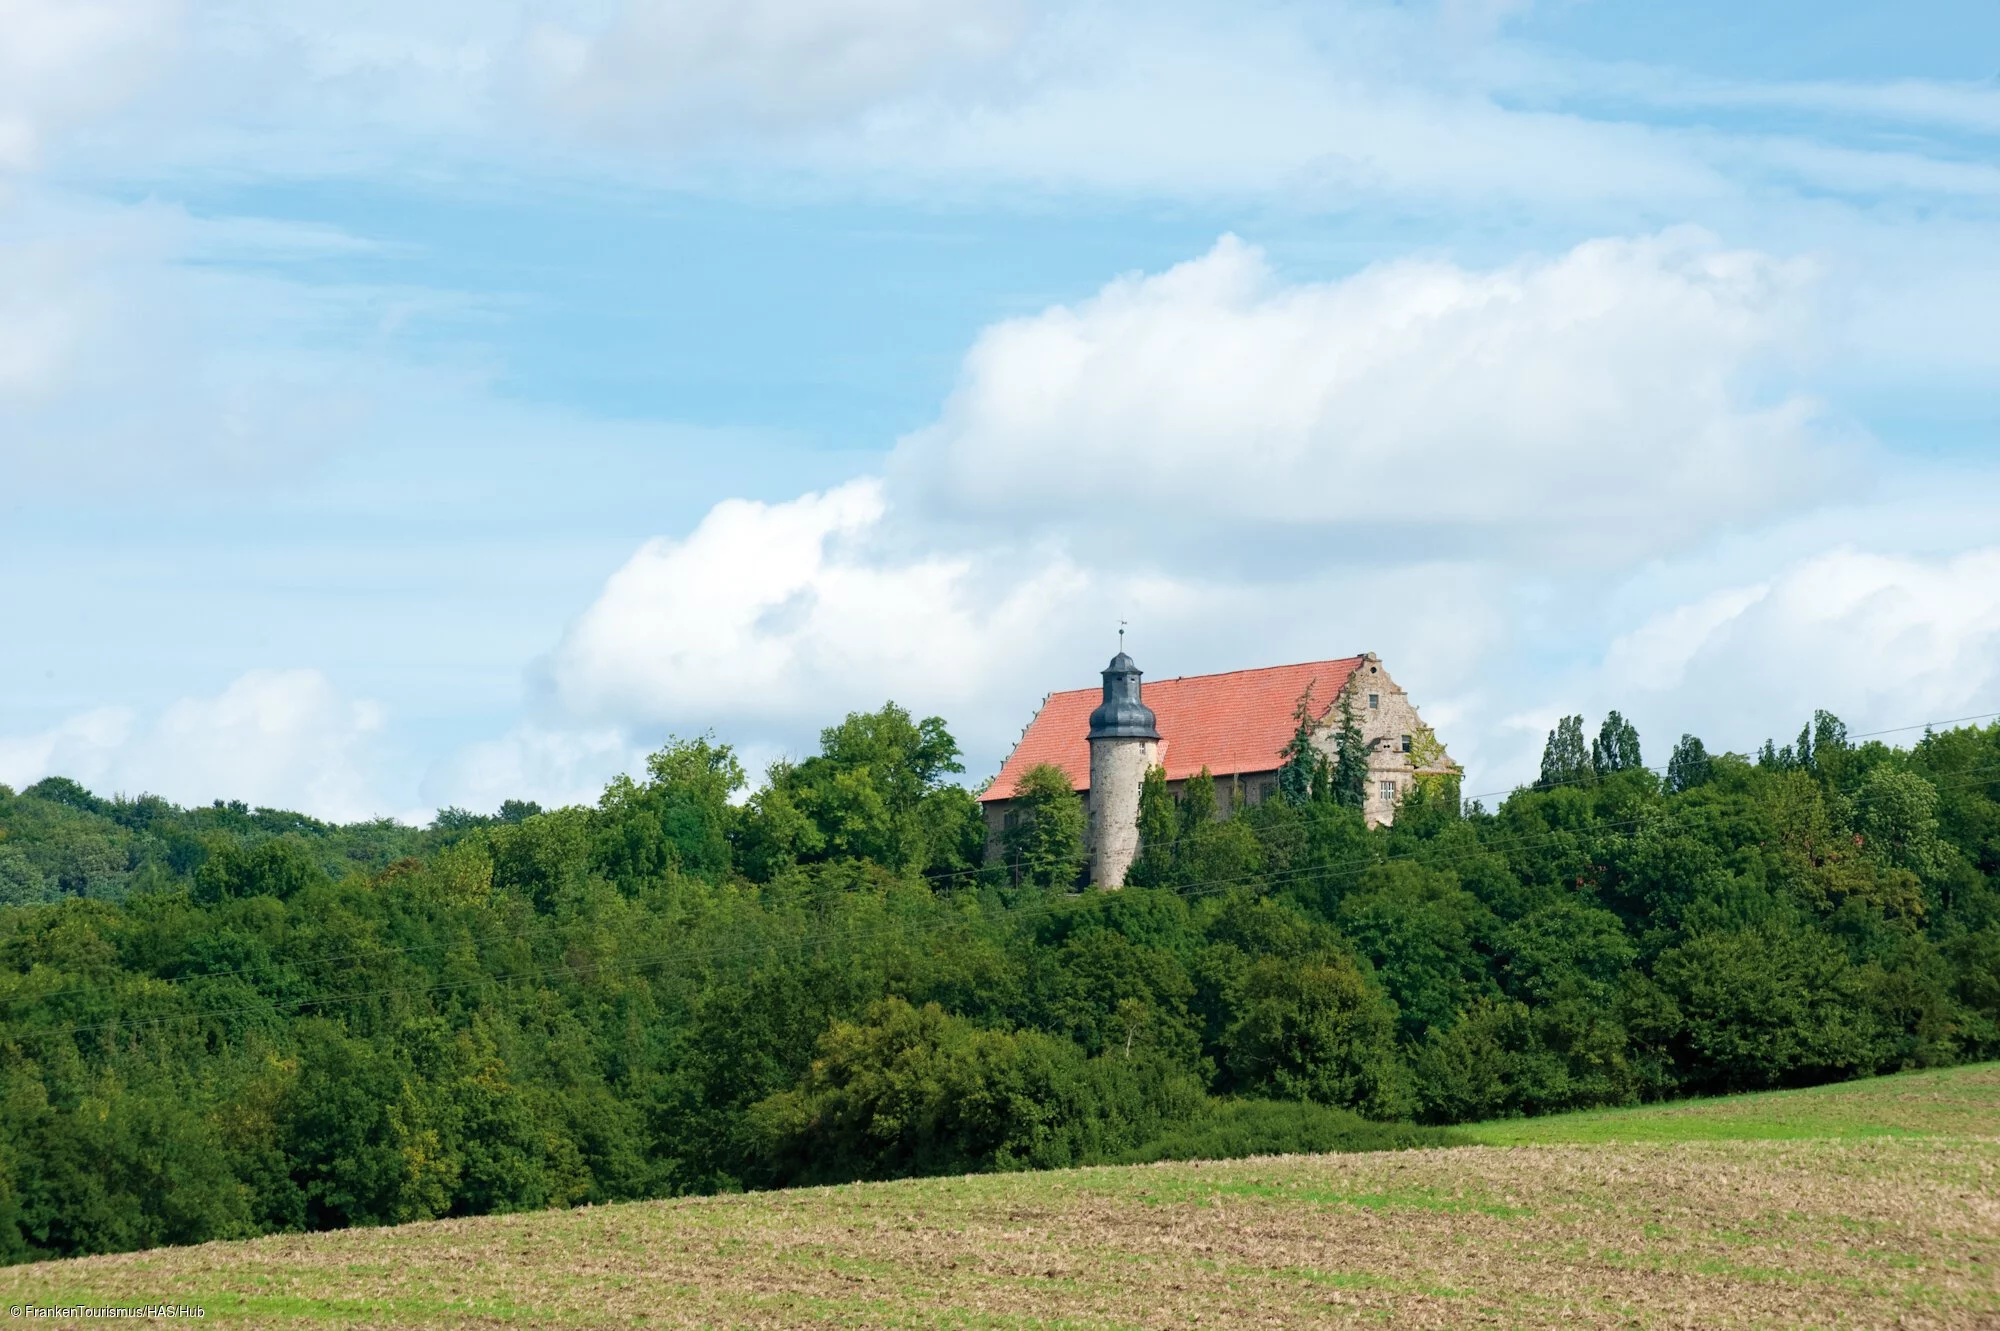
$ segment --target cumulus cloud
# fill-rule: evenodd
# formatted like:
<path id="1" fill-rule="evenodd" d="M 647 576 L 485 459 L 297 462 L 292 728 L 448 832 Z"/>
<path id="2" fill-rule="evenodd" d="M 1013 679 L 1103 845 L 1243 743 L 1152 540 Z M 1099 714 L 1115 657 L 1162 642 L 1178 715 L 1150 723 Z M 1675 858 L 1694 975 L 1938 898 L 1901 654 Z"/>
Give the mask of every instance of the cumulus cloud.
<path id="1" fill-rule="evenodd" d="M 879 481 L 866 479 L 776 505 L 733 499 L 717 505 L 684 540 L 656 539 L 616 571 L 539 671 L 556 707 L 567 716 L 701 728 L 741 721 L 794 726 L 822 722 L 839 706 L 878 703 L 884 697 L 969 698 L 994 685 L 1012 666 L 1033 656 L 1073 610 L 1079 580 L 1060 558 L 987 577 L 967 551 L 899 552 L 884 547 L 884 498 Z"/>
<path id="2" fill-rule="evenodd" d="M 1120 617 L 1133 619 L 1141 662 L 1159 676 L 1375 649 L 1417 695 L 1484 790 L 1530 775 L 1544 729 L 1559 711 L 1615 705 L 1640 718 L 1652 740 L 1696 728 L 1725 744 L 1816 704 L 1848 709 L 1858 727 L 1972 712 L 2000 686 L 1996 555 L 1823 553 L 1829 532 L 1883 524 L 1850 504 L 1838 521 L 1809 516 L 1863 466 L 1858 445 L 1787 382 L 1812 309 L 1812 268 L 1680 233 L 1589 242 L 1563 255 L 1481 271 L 1433 261 L 1391 264 L 1334 282 L 1283 283 L 1254 249 L 1233 239 L 1166 273 L 1120 279 L 1089 300 L 992 326 L 975 341 L 940 419 L 901 442 L 886 475 L 779 504 L 723 502 L 686 538 L 652 541 L 617 572 L 540 667 L 545 702 L 564 725 L 693 730 L 802 749 L 818 724 L 886 697 L 952 717 L 978 771 L 991 766 L 1045 689 L 1089 685 Z M 1709 538 L 1731 526 L 1768 545 L 1761 574 L 1745 576 L 1720 555 L 1668 576 L 1652 557 L 1720 549 Z M 1602 616 L 1625 604 L 1650 606 L 1605 654 Z"/>
<path id="3" fill-rule="evenodd" d="M 1377 650 L 1400 662 L 1399 679 L 1449 708 L 1448 690 L 1465 688 L 1487 652 L 1506 641 L 1497 585 L 1486 570 L 1422 560 L 1368 572 L 1371 595 L 1355 597 L 1352 566 L 1317 567 L 1299 576 L 1189 577 L 1143 562 L 1087 568 L 1052 549 L 1023 545 L 922 545 L 920 525 L 886 508 L 880 482 L 865 479 L 786 503 L 724 502 L 684 539 L 651 541 L 622 566 L 536 670 L 546 718 L 452 760 L 436 775 L 435 790 L 472 790 L 484 801 L 509 785 L 572 800 L 649 748 L 636 738 L 714 731 L 743 750 L 754 768 L 775 755 L 810 751 L 819 728 L 847 712 L 891 701 L 950 720 L 974 779 L 993 769 L 1046 691 L 1090 685 L 1116 645 L 1120 621 L 1132 624 L 1131 647 L 1156 677 Z"/>
<path id="4" fill-rule="evenodd" d="M 1689 233 L 1588 243 L 1560 257 L 1480 271 L 1434 262 L 1395 263 L 1334 282 L 1282 283 L 1257 251 L 1233 238 L 1163 274 L 1118 279 L 1090 300 L 992 326 L 975 341 L 940 420 L 899 444 L 886 474 L 785 503 L 723 502 L 686 539 L 651 541 L 611 578 L 538 670 L 551 714 L 572 724 L 664 726 L 800 740 L 839 711 L 889 697 L 961 718 L 975 750 L 1025 715 L 1042 689 L 1085 684 L 1119 617 L 1137 620 L 1154 670 L 1182 673 L 1374 649 L 1399 662 L 1399 675 L 1448 712 L 1491 683 L 1493 655 L 1517 648 L 1504 606 L 1523 570 L 1541 577 L 1553 552 L 1593 579 L 1665 547 L 1793 505 L 1799 473 L 1834 474 L 1846 457 L 1810 402 L 1784 388 L 1781 353 L 1801 331 L 1811 270 Z"/>
<path id="5" fill-rule="evenodd" d="M 483 812 L 494 810 L 506 799 L 530 798 L 549 808 L 595 804 L 608 781 L 618 773 L 641 771 L 646 750 L 633 742 L 622 728 L 611 726 L 570 728 L 525 722 L 497 738 L 468 745 L 434 766 L 422 784 L 422 793 L 435 809 L 453 805 Z"/>
<path id="6" fill-rule="evenodd" d="M 180 803 L 204 803 L 220 796 L 266 806 L 292 808 L 341 822 L 380 815 L 387 811 L 371 782 L 372 747 L 385 722 L 378 704 L 344 698 L 320 671 L 300 669 L 248 671 L 214 697 L 182 698 L 150 717 L 128 708 L 95 708 L 36 735 L 0 739 L 0 779 L 18 788 L 48 775 L 65 775 L 99 791 L 158 794 Z"/>
<path id="7" fill-rule="evenodd" d="M 1798 501 L 1800 475 L 1835 476 L 1852 456 L 1817 404 L 1773 376 L 1807 331 L 1811 267 L 1721 245 L 1695 231 L 1649 237 L 1590 241 L 1561 256 L 1482 271 L 1431 261 L 1392 262 L 1337 281 L 1284 284 L 1256 248 L 1226 236 L 1207 254 L 1159 274 L 1119 279 L 1088 300 L 991 326 L 977 339 L 939 421 L 901 442 L 889 470 L 895 494 L 958 521 L 1123 535 L 1157 550 L 1254 532 L 1263 549 L 1339 550 L 1397 561 L 1415 556 L 1559 553 L 1625 561 Z"/>
<path id="8" fill-rule="evenodd" d="M 2000 711 L 2000 547 L 1986 546 L 1951 555 L 1916 556 L 1843 548 L 1795 561 L 1768 579 L 1711 593 L 1691 603 L 1663 611 L 1614 641 L 1605 656 L 1600 689 L 1634 711 L 1696 731 L 1717 746 L 1746 748 L 1818 706 L 1841 714 L 1856 732 Z"/>

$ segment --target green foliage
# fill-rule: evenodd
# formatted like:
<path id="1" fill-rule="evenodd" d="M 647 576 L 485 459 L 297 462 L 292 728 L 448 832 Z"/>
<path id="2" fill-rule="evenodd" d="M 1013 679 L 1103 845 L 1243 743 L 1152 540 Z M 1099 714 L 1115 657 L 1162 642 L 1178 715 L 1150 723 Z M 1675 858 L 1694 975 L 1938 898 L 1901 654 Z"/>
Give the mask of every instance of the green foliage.
<path id="1" fill-rule="evenodd" d="M 1602 723 L 1598 737 L 1590 745 L 1590 765 L 1593 773 L 1600 778 L 1612 773 L 1643 768 L 1639 737 L 1635 727 L 1616 710 L 1612 710 Z"/>
<path id="2" fill-rule="evenodd" d="M 1683 734 L 1670 756 L 1666 776 L 1668 789 L 1677 795 L 1707 783 L 1712 773 L 1712 761 L 1701 740 L 1691 734 Z"/>
<path id="3" fill-rule="evenodd" d="M 1435 1028 L 1414 1058 L 1420 1116 L 1433 1123 L 1454 1123 L 1537 1114 L 1631 1102 L 1639 1088 L 1638 1076 L 1626 1057 L 1627 1033 L 1600 1009 L 1568 1001 L 1535 1009 L 1517 1001 L 1481 998 L 1449 1029 Z"/>
<path id="4" fill-rule="evenodd" d="M 1164 886 L 1171 881 L 1180 829 L 1179 811 L 1168 786 L 1164 767 L 1150 767 L 1142 780 L 1138 811 L 1139 853 L 1127 874 L 1127 886 L 1146 887 Z"/>
<path id="5" fill-rule="evenodd" d="M 210 903 L 241 897 L 268 896 L 286 899 L 329 880 L 308 848 L 293 838 L 278 838 L 247 848 L 229 837 L 212 837 L 208 844 L 208 854 L 194 874 L 193 895 L 196 901 Z"/>
<path id="6" fill-rule="evenodd" d="M 1562 717 L 1548 736 L 1542 757 L 1538 785 L 1545 789 L 1581 784 L 1588 781 L 1595 773 L 1583 735 L 1583 719 L 1580 714 Z"/>
<path id="7" fill-rule="evenodd" d="M 1074 886 L 1084 866 L 1086 811 L 1066 772 L 1051 764 L 1040 764 L 1025 771 L 1017 784 L 1012 809 L 1017 821 L 1004 838 L 1007 860 L 1018 882 L 1029 886 L 1066 889 Z"/>
<path id="8" fill-rule="evenodd" d="M 635 891 L 639 884 L 671 872 L 713 879 L 726 874 L 731 866 L 731 837 L 738 815 L 729 800 L 744 783 L 744 772 L 731 747 L 705 738 L 672 741 L 647 759 L 647 781 L 638 784 L 624 774 L 614 779 L 600 800 L 594 848 L 595 863 L 626 892 Z M 504 825 L 521 828 L 541 825 L 544 814 L 502 819 Z"/>
<path id="9" fill-rule="evenodd" d="M 1313 797 L 1315 778 L 1324 760 L 1312 741 L 1323 723 L 1314 704 L 1312 687 L 1310 682 L 1298 699 L 1294 711 L 1294 733 L 1281 752 L 1282 761 L 1278 782 L 1280 795 L 1294 805 L 1303 804 Z M 1320 783 L 1325 788 L 1326 783 L 1323 777 Z"/>
<path id="10" fill-rule="evenodd" d="M 1371 867 L 1354 892 L 1341 901 L 1333 921 L 1372 965 L 1399 1013 L 1399 1028 L 1405 1039 L 1418 1040 L 1432 1027 L 1448 1025 L 1478 996 L 1497 992 L 1487 956 L 1498 922 L 1478 899 L 1458 886 L 1455 875 L 1405 860 Z"/>
<path id="11" fill-rule="evenodd" d="M 1936 879 L 1946 871 L 1952 852 L 1939 836 L 1939 795 L 1934 785 L 1918 773 L 1879 766 L 1866 777 L 1856 797 L 1858 812 L 1855 825 L 1864 842 L 1884 864 L 1914 873 L 1921 879 Z"/>
<path id="12" fill-rule="evenodd" d="M 1461 1138 L 1451 1130 L 1399 1122 L 1388 1123 L 1371 1120 L 1349 1111 L 1307 1101 L 1290 1100 L 1214 1099 L 1199 1116 L 1117 1156 L 1111 1163 L 1136 1164 L 1170 1160 L 1224 1160 L 1266 1155 L 1380 1151 L 1445 1147 L 1460 1144 Z"/>
<path id="13" fill-rule="evenodd" d="M 821 753 L 796 764 L 780 760 L 768 771 L 765 787 L 752 798 L 742 835 L 747 869 L 766 880 L 790 865 L 860 859 L 895 869 L 942 873 L 972 869 L 983 855 L 984 829 L 976 803 L 963 788 L 945 784 L 946 776 L 964 771 L 956 742 L 937 716 L 916 721 L 893 701 L 874 713 L 850 713 L 841 724 L 821 731 Z"/>
<path id="14" fill-rule="evenodd" d="M 1342 953 L 1321 953 L 1296 962 L 1269 956 L 1251 965 L 1242 990 L 1241 1015 L 1225 1036 L 1229 1068 L 1241 1089 L 1351 1109 L 1369 1117 L 1387 1119 L 1403 1115 L 1409 1104 L 1405 1070 L 1396 1053 L 1394 1008 L 1351 959 Z"/>
<path id="15" fill-rule="evenodd" d="M 1789 926 L 1777 916 L 1750 927 L 1704 932 L 1662 953 L 1654 977 L 1678 1014 L 1676 1037 L 1689 1067 L 1700 1069 L 1692 1083 L 1702 1089 L 1743 1090 L 1801 1084 L 1868 1070 L 1876 1020 L 1866 1005 L 1861 979 L 1838 942 L 1825 934 Z"/>
<path id="16" fill-rule="evenodd" d="M 1330 801 L 1338 807 L 1357 810 L 1365 807 L 1368 791 L 1368 754 L 1354 710 L 1352 688 L 1342 691 L 1339 703 L 1339 720 L 1336 735 L 1334 760 L 1328 782 Z"/>
<path id="17" fill-rule="evenodd" d="M 672 742 L 590 808 L 442 810 L 429 828 L 329 824 L 282 810 L 103 797 L 56 778 L 0 799 L 0 1260 L 815 1180 L 1268 1150 L 1386 1148 L 1435 1140 L 1436 1125 L 1833 1079 L 2000 1055 L 2000 726 L 1928 734 L 1910 751 L 1853 742 L 1825 712 L 1759 764 L 1682 739 L 1662 783 L 1638 765 L 1637 738 L 1614 714 L 1591 753 L 1576 716 L 1551 735 L 1552 774 L 1491 811 L 1420 790 L 1371 830 L 1332 767 L 1314 772 L 1310 796 L 1239 805 L 1232 779 L 1199 772 L 1174 797 L 1158 769 L 1140 791 L 1141 849 L 1124 892 L 1079 891 L 1085 807 L 1060 770 L 1025 778 L 1000 862 L 985 866 L 985 828 L 943 725 L 888 706 L 828 728 L 814 757 L 775 765 L 749 799 L 733 751 L 710 737 Z"/>
<path id="18" fill-rule="evenodd" d="M 1200 1084 L 1153 1059 L 1087 1058 L 1074 1044 L 1049 1035 L 983 1029 L 930 1003 L 919 1009 L 894 996 L 872 1007 L 861 1023 L 836 1022 L 821 1040 L 817 1056 L 798 1088 L 763 1100 L 750 1110 L 751 1128 L 780 1183 L 1030 1167 L 1060 1167 L 1112 1157 L 1198 1110 Z"/>

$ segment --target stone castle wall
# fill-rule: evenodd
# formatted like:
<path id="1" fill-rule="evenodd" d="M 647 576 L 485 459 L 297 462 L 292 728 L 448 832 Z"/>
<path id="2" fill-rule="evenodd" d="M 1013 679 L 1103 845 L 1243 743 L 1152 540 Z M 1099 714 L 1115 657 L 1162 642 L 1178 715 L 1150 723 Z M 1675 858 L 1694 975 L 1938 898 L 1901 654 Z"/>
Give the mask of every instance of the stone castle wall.
<path id="1" fill-rule="evenodd" d="M 1346 694 L 1352 701 L 1354 714 L 1369 755 L 1369 776 L 1364 816 L 1371 827 L 1393 822 L 1396 803 L 1412 789 L 1417 773 L 1449 770 L 1450 757 L 1436 744 L 1435 736 L 1426 728 L 1406 692 L 1394 682 L 1371 653 L 1350 677 Z M 1338 705 L 1314 742 L 1331 758 L 1338 740 Z M 1403 747 L 1407 736 L 1410 748 Z"/>
<path id="2" fill-rule="evenodd" d="M 1140 793 L 1146 773 L 1158 762 L 1158 741 L 1116 738 L 1093 740 L 1090 745 L 1089 838 L 1092 883 L 1104 887 L 1122 887 L 1127 870 L 1137 855 L 1139 840 L 1138 817 Z"/>

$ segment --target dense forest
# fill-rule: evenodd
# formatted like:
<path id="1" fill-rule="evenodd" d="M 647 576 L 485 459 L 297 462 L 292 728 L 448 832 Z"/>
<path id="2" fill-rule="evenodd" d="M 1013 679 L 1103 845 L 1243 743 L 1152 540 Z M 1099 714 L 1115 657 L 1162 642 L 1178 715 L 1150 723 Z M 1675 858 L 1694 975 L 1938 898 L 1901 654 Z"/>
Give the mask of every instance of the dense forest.
<path id="1" fill-rule="evenodd" d="M 1141 1158 L 1247 1114 L 1291 1144 L 1323 1145 L 1330 1122 L 1410 1141 L 1451 1122 L 1834 1079 L 2000 1055 L 2000 725 L 1927 733 L 1909 749 L 1849 741 L 1838 720 L 1819 713 L 1794 742 L 1746 759 L 1683 738 L 1657 769 L 1615 712 L 1591 740 L 1575 716 L 1551 733 L 1540 780 L 1488 810 L 1445 787 L 1414 792 L 1390 829 L 1366 829 L 1340 771 L 1289 773 L 1283 796 L 1223 818 L 1213 782 L 1147 783 L 1133 884 L 1119 893 L 1078 890 L 1083 813 L 1067 782 L 1031 772 L 1003 858 L 986 865 L 982 825 L 947 728 L 890 706 L 826 729 L 816 756 L 775 766 L 752 794 L 731 748 L 711 738 L 673 742 L 589 808 L 442 811 L 430 827 L 332 826 L 284 811 L 101 797 L 58 777 L 0 795 L 0 1250 L 10 1260 L 255 1234 L 793 1183 Z"/>

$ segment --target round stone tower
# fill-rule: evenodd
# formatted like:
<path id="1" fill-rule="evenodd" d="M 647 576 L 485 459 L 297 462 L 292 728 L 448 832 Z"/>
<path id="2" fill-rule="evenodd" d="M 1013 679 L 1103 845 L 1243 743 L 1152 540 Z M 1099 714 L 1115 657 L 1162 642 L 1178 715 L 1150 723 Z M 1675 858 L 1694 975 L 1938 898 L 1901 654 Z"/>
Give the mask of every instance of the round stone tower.
<path id="1" fill-rule="evenodd" d="M 1147 771 L 1156 764 L 1160 740 L 1154 713 L 1141 702 L 1141 673 L 1132 659 L 1121 650 L 1103 672 L 1103 702 L 1090 715 L 1089 833 L 1092 883 L 1103 888 L 1120 888 L 1139 847 L 1138 815 L 1141 787 Z"/>

